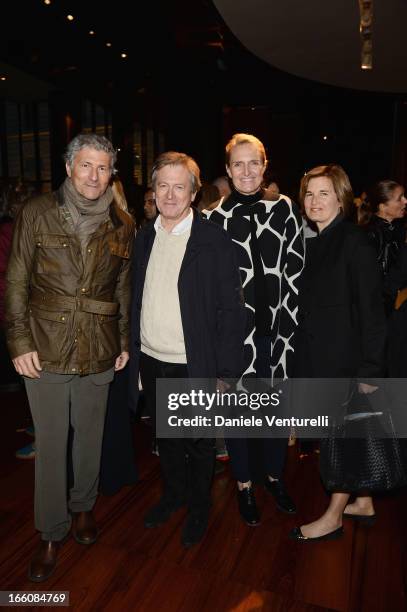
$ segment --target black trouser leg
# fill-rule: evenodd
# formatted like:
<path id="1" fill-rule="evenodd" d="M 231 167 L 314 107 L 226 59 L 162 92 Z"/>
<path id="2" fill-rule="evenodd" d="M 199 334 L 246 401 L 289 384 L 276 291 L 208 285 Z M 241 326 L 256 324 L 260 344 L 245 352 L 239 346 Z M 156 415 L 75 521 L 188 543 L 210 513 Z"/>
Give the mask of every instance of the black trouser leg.
<path id="1" fill-rule="evenodd" d="M 173 504 L 183 503 L 186 501 L 187 479 L 187 470 L 185 446 L 183 439 L 169 439 L 159 438 L 158 442 L 159 456 L 164 488 L 164 497 Z"/>
<path id="2" fill-rule="evenodd" d="M 249 466 L 248 449 L 248 442 L 247 438 L 227 438 L 225 440 L 228 452 L 230 457 L 233 475 L 236 480 L 240 482 L 248 482 L 251 478 Z"/>
<path id="3" fill-rule="evenodd" d="M 184 440 L 176 438 L 162 438 L 157 441 L 158 445 L 161 470 L 163 482 L 163 496 L 175 503 L 185 500 L 186 492 L 186 468 Z M 140 373 L 141 381 L 146 399 L 150 410 L 154 425 L 154 438 L 155 436 L 156 408 L 156 380 L 167 376 L 177 377 L 177 372 L 173 371 L 168 375 L 166 371 L 165 364 L 148 355 L 141 353 L 140 360 Z M 176 365 L 180 368 L 182 373 L 185 374 L 185 366 L 176 364 L 172 364 L 176 370 Z"/>
<path id="4" fill-rule="evenodd" d="M 278 479 L 282 478 L 284 468 L 286 459 L 288 444 L 288 438 L 275 438 L 271 439 L 263 439 L 264 447 L 263 445 L 264 457 L 264 463 L 267 475 L 273 478 Z"/>
<path id="5" fill-rule="evenodd" d="M 188 467 L 189 485 L 188 490 L 188 504 L 190 512 L 196 515 L 207 516 L 210 505 L 210 492 L 213 476 L 215 457 L 215 443 L 214 439 L 208 439 L 204 438 L 199 440 L 185 439 L 185 447 L 188 454 Z"/>

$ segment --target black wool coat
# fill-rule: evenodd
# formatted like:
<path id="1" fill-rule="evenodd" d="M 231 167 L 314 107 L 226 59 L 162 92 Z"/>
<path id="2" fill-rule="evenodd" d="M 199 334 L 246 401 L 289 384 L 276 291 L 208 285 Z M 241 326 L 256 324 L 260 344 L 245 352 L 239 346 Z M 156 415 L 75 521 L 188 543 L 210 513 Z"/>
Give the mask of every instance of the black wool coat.
<path id="1" fill-rule="evenodd" d="M 192 378 L 240 378 L 244 368 L 243 351 L 246 326 L 246 317 L 239 270 L 232 241 L 224 230 L 210 221 L 203 219 L 199 213 L 195 211 L 190 235 L 181 267 L 178 282 L 178 290 L 187 361 L 188 374 Z M 153 220 L 138 232 L 133 255 L 132 312 L 131 320 L 130 369 L 130 385 L 133 404 L 137 399 L 137 385 L 141 347 L 140 342 L 140 319 L 145 278 L 149 259 L 156 234 Z M 165 317 L 165 303 L 162 303 L 162 316 Z"/>
<path id="2" fill-rule="evenodd" d="M 338 217 L 316 237 L 307 240 L 304 272 L 300 280 L 299 301 L 299 325 L 295 340 L 295 375 L 303 377 L 348 377 L 369 378 L 384 376 L 386 332 L 386 323 L 383 306 L 381 277 L 376 254 L 363 230 Z"/>

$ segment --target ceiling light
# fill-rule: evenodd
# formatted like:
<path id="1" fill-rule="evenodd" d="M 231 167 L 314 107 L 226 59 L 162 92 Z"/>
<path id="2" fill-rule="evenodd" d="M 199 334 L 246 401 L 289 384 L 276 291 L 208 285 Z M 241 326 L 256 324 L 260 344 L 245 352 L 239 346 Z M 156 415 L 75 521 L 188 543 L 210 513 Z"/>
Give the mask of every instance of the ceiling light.
<path id="1" fill-rule="evenodd" d="M 324 135 L 323 138 L 324 141 L 328 140 L 328 136 Z"/>
<path id="2" fill-rule="evenodd" d="M 94 35 L 95 33 L 95 31 L 94 30 L 90 30 L 89 33 L 89 35 Z"/>
<path id="3" fill-rule="evenodd" d="M 70 14 L 67 15 L 67 20 L 72 21 L 74 20 L 74 16 Z"/>
<path id="4" fill-rule="evenodd" d="M 126 57 L 127 59 L 127 53 L 121 53 L 121 58 L 125 59 Z"/>
<path id="5" fill-rule="evenodd" d="M 0 80 L 2 81 L 6 81 L 7 77 L 5 76 L 0 76 Z"/>
<path id="6" fill-rule="evenodd" d="M 106 46 L 109 47 L 113 46 L 112 45 L 112 43 L 110 42 L 106 42 Z"/>
<path id="7" fill-rule="evenodd" d="M 44 4 L 49 5 L 51 4 L 51 0 L 44 0 Z"/>

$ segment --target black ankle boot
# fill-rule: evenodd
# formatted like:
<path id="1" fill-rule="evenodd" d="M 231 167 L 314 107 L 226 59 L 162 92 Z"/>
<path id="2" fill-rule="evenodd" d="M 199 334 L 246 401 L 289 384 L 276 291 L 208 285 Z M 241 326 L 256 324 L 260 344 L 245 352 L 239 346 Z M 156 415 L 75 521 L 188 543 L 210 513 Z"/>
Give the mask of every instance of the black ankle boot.
<path id="1" fill-rule="evenodd" d="M 256 503 L 254 492 L 252 487 L 247 488 L 243 488 L 240 492 L 238 489 L 238 500 L 239 510 L 242 517 L 245 522 L 250 526 L 256 526 L 260 523 L 260 519 Z"/>
<path id="2" fill-rule="evenodd" d="M 296 507 L 293 501 L 288 494 L 285 488 L 283 483 L 279 480 L 270 481 L 269 477 L 266 477 L 264 484 L 267 491 L 274 497 L 277 507 L 279 510 L 288 514 L 296 514 Z"/>

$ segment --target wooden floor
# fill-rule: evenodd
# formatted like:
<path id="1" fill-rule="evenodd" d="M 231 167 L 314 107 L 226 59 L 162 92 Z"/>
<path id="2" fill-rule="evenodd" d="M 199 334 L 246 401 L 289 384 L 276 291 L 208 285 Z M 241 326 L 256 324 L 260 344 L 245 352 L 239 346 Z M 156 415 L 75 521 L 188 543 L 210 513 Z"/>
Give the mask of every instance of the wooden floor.
<path id="1" fill-rule="evenodd" d="M 405 612 L 407 608 L 407 495 L 405 490 L 377 500 L 378 523 L 371 529 L 355 526 L 347 520 L 345 537 L 340 541 L 314 544 L 298 544 L 289 540 L 286 535 L 294 525 L 316 517 L 326 505 L 327 499 L 319 481 L 316 456 L 299 461 L 296 448 L 290 449 L 286 480 L 300 510 L 297 517 L 289 517 L 277 511 L 272 500 L 259 488 L 256 499 L 262 512 L 262 525 L 256 528 L 247 527 L 241 521 L 236 508 L 234 484 L 228 470 L 216 477 L 213 488 L 213 505 L 208 533 L 203 543 L 185 551 L 180 542 L 180 529 L 186 512 L 179 510 L 166 525 L 154 530 L 143 528 L 143 516 L 147 508 L 158 498 L 160 487 L 158 459 L 149 452 L 147 427 L 137 426 L 138 462 L 141 478 L 139 484 L 124 489 L 114 497 L 99 497 L 95 511 L 101 530 L 99 542 L 90 547 L 81 546 L 71 538 L 62 548 L 55 573 L 46 583 L 35 585 L 27 580 L 27 564 L 39 538 L 34 532 L 32 507 L 34 462 L 14 460 L 14 450 L 30 440 L 22 433 L 15 433 L 16 429 L 27 424 L 28 414 L 22 392 L 0 395 L 2 422 L 1 431 L 0 504 L 0 590 L 69 590 L 71 606 L 74 610 L 145 611 L 191 611 L 232 612 L 266 610 L 278 612 L 319 612 L 332 610 L 355 612 Z"/>

